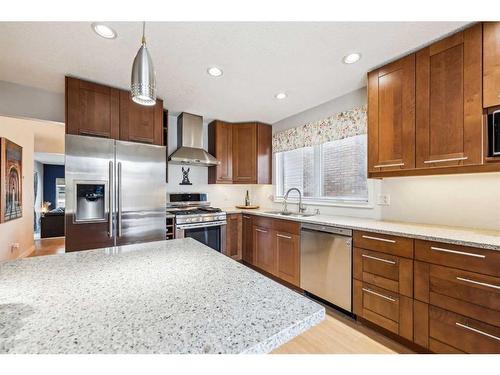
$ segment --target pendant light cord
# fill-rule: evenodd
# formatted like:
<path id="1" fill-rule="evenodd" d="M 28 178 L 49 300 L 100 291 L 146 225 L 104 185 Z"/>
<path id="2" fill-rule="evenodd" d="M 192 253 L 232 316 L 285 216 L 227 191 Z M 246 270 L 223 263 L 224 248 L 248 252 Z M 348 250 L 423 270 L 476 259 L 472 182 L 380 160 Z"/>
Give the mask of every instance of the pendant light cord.
<path id="1" fill-rule="evenodd" d="M 145 21 L 143 21 L 143 31 L 142 40 L 142 44 L 146 44 L 145 31 Z"/>

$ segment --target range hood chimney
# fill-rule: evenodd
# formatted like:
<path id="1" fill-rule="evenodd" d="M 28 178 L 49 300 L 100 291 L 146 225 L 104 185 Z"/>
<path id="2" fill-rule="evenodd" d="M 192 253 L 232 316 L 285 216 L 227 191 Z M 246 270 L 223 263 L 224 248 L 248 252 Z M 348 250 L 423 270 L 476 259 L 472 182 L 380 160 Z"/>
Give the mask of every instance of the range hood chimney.
<path id="1" fill-rule="evenodd" d="M 216 158 L 203 149 L 203 117 L 183 112 L 177 117 L 177 141 L 178 149 L 169 156 L 169 162 L 173 164 L 208 166 L 213 166 L 221 164 Z"/>

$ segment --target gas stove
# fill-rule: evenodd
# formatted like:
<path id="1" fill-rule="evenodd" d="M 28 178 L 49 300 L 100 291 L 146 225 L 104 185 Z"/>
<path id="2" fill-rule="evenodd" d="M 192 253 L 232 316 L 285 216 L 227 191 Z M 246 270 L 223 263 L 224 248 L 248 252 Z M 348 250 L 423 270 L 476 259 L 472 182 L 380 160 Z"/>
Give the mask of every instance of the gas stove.
<path id="1" fill-rule="evenodd" d="M 167 205 L 167 212 L 175 215 L 175 225 L 178 234 L 180 230 L 226 225 L 226 213 L 219 208 L 211 207 L 206 194 L 199 193 L 191 194 L 170 194 Z M 175 236 L 179 239 L 179 235 Z"/>

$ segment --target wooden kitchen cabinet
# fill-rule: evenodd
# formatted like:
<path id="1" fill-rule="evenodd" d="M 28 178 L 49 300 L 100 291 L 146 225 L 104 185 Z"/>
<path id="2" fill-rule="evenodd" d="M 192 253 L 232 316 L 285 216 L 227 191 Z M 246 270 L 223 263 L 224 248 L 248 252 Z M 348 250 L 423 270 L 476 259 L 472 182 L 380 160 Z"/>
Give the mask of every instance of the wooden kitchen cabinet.
<path id="1" fill-rule="evenodd" d="M 486 108 L 494 106 L 500 106 L 500 22 L 484 22 L 483 25 L 483 107 Z"/>
<path id="2" fill-rule="evenodd" d="M 412 54 L 367 74 L 368 75 L 368 103 L 369 107 L 368 120 L 369 133 L 368 144 L 368 167 L 370 172 L 410 169 L 415 168 L 415 55 Z"/>
<path id="3" fill-rule="evenodd" d="M 209 183 L 232 184 L 272 184 L 272 129 L 270 125 L 255 122 L 243 123 L 229 123 L 217 120 L 209 124 L 208 136 L 209 140 L 209 152 L 215 156 L 221 163 L 217 166 L 209 167 Z"/>
<path id="4" fill-rule="evenodd" d="M 66 130 L 66 134 L 93 136 L 115 139 L 119 138 L 120 95 L 119 90 L 106 86 L 70 77 L 66 77 L 65 82 L 65 108 Z"/>
<path id="5" fill-rule="evenodd" d="M 300 286 L 300 239 L 299 235 L 286 232 L 273 231 L 275 249 L 277 260 L 276 276 L 285 281 L 298 287 Z"/>
<path id="6" fill-rule="evenodd" d="M 415 343 L 433 352 L 442 353 L 500 353 L 500 253 L 496 251 L 464 246 L 428 241 L 416 240 L 415 245 L 414 280 L 414 317 Z"/>
<path id="7" fill-rule="evenodd" d="M 164 145 L 163 110 L 163 101 L 158 98 L 155 106 L 142 106 L 135 103 L 130 99 L 130 92 L 70 77 L 66 77 L 65 109 L 66 113 L 66 133 L 70 134 L 91 136 L 159 145 Z"/>
<path id="8" fill-rule="evenodd" d="M 208 174 L 208 184 L 231 184 L 233 181 L 233 165 L 232 161 L 233 139 L 233 133 L 232 124 L 223 121 L 215 120 L 208 125 L 208 152 L 216 158 L 221 163 L 217 166 L 209 167 Z"/>
<path id="9" fill-rule="evenodd" d="M 273 238 L 272 229 L 254 224 L 253 227 L 253 236 L 254 258 L 254 265 L 259 268 L 271 274 L 276 274 L 276 256 L 275 247 L 273 243 Z"/>
<path id="10" fill-rule="evenodd" d="M 120 131 L 119 140 L 128 141 L 159 145 L 163 145 L 163 100 L 157 99 L 155 106 L 146 106 L 140 105 L 132 101 L 128 91 L 120 90 Z"/>
<path id="11" fill-rule="evenodd" d="M 226 239 L 226 255 L 236 260 L 241 260 L 242 258 L 242 219 L 242 214 L 227 214 Z"/>
<path id="12" fill-rule="evenodd" d="M 482 164 L 482 24 L 477 24 L 471 27 L 433 44 L 416 53 L 416 168 L 426 168 Z"/>
<path id="13" fill-rule="evenodd" d="M 242 214 L 242 257 L 243 261 L 250 264 L 254 264 L 254 257 L 253 236 L 253 230 L 252 215 Z"/>

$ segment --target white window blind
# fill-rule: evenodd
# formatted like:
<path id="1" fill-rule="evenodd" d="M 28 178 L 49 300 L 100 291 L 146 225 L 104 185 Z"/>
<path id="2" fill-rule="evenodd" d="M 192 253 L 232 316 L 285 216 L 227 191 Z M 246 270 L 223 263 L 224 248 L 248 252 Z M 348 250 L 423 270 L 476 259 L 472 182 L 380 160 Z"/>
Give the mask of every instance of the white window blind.
<path id="1" fill-rule="evenodd" d="M 276 197 L 283 197 L 289 188 L 296 187 L 302 191 L 305 199 L 312 201 L 368 202 L 367 171 L 367 134 L 363 134 L 354 136 L 336 140 L 309 147 L 304 147 L 276 153 Z M 296 197 L 295 192 L 289 196 Z"/>

